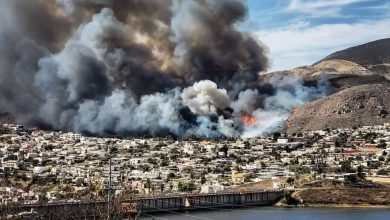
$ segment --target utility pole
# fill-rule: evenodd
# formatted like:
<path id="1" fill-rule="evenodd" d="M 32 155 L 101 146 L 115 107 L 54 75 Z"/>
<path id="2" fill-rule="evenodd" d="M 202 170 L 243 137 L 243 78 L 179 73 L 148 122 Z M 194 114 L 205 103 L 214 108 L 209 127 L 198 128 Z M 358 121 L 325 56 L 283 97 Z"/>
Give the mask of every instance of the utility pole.
<path id="1" fill-rule="evenodd" d="M 111 147 L 109 144 L 108 148 L 109 164 L 109 172 L 108 187 L 108 191 L 107 206 L 108 204 L 107 211 L 108 213 L 107 218 L 108 220 L 111 219 L 111 200 L 112 184 L 112 176 L 111 159 Z"/>
<path id="2" fill-rule="evenodd" d="M 113 187 L 112 184 L 112 154 L 111 156 L 112 150 L 112 146 L 110 143 L 107 147 L 109 160 L 109 166 L 108 185 L 107 205 L 107 220 L 111 220 L 112 218 L 112 211 L 114 207 L 112 203 L 113 203 L 112 198 Z M 129 219 L 133 219 L 134 220 L 138 219 L 140 212 L 139 207 L 140 207 L 139 203 L 131 203 L 127 204 L 120 204 L 122 205 L 120 206 L 125 205 L 126 208 L 128 208 Z"/>

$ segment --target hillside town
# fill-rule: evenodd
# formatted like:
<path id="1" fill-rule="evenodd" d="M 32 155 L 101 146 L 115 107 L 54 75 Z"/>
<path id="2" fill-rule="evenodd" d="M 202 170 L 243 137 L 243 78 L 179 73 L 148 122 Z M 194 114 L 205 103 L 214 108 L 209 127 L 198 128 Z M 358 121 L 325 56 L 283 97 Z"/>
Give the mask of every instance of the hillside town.
<path id="1" fill-rule="evenodd" d="M 294 187 L 294 183 L 304 176 L 314 180 L 328 179 L 340 181 L 356 182 L 367 177 L 390 177 L 390 122 L 383 125 L 367 126 L 350 129 L 330 129 L 290 134 L 273 133 L 264 138 L 207 140 L 163 138 L 112 138 L 90 137 L 74 133 L 66 133 L 33 129 L 26 129 L 19 125 L 3 124 L 0 128 L 0 204 L 27 204 L 47 202 L 76 201 L 106 198 L 108 191 L 112 190 L 116 196 L 166 195 L 191 192 L 204 193 L 213 193 L 229 190 L 252 183 L 271 182 L 271 188 Z"/>

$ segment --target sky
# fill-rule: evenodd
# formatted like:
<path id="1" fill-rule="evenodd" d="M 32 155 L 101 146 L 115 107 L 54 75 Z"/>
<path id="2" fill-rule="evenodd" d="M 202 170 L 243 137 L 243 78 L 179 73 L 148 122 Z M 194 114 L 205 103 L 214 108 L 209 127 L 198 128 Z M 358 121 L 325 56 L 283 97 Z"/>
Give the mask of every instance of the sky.
<path id="1" fill-rule="evenodd" d="M 244 22 L 239 25 L 239 28 L 249 32 L 266 45 L 269 47 L 269 55 L 272 61 L 270 71 L 274 71 L 294 68 L 300 66 L 309 65 L 323 58 L 333 52 L 350 47 L 376 40 L 390 37 L 390 0 L 246 0 L 249 11 L 249 15 Z"/>

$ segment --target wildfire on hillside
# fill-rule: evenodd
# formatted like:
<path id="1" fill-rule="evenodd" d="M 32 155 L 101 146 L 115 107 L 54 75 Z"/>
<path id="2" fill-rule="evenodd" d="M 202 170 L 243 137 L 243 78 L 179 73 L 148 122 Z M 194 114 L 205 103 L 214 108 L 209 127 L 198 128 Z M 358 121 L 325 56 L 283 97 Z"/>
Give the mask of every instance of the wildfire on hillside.
<path id="1" fill-rule="evenodd" d="M 258 122 L 256 118 L 251 115 L 247 114 L 245 114 L 241 116 L 241 120 L 244 122 L 245 126 L 253 126 L 257 125 Z"/>

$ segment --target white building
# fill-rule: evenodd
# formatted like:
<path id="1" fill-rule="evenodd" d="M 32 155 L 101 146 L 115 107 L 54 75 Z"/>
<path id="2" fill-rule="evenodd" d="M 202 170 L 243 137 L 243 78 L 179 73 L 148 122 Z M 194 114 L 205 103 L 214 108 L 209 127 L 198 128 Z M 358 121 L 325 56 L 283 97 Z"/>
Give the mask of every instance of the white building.
<path id="1" fill-rule="evenodd" d="M 278 140 L 277 138 L 277 143 L 280 144 L 286 144 L 290 141 L 286 138 L 279 138 Z"/>
<path id="2" fill-rule="evenodd" d="M 224 186 L 220 185 L 210 185 L 206 184 L 201 186 L 201 191 L 199 192 L 204 193 L 216 193 L 224 190 L 225 188 Z"/>
<path id="3" fill-rule="evenodd" d="M 47 167 L 37 166 L 33 168 L 33 173 L 36 174 L 41 174 L 49 170 L 48 169 Z"/>
<path id="4" fill-rule="evenodd" d="M 68 134 L 67 132 L 67 137 L 69 138 L 76 139 L 80 139 L 81 138 L 81 134 L 73 133 L 69 132 Z"/>
<path id="5" fill-rule="evenodd" d="M 194 153 L 194 148 L 192 144 L 186 143 L 183 150 L 184 152 L 185 153 L 191 155 L 195 154 Z"/>

